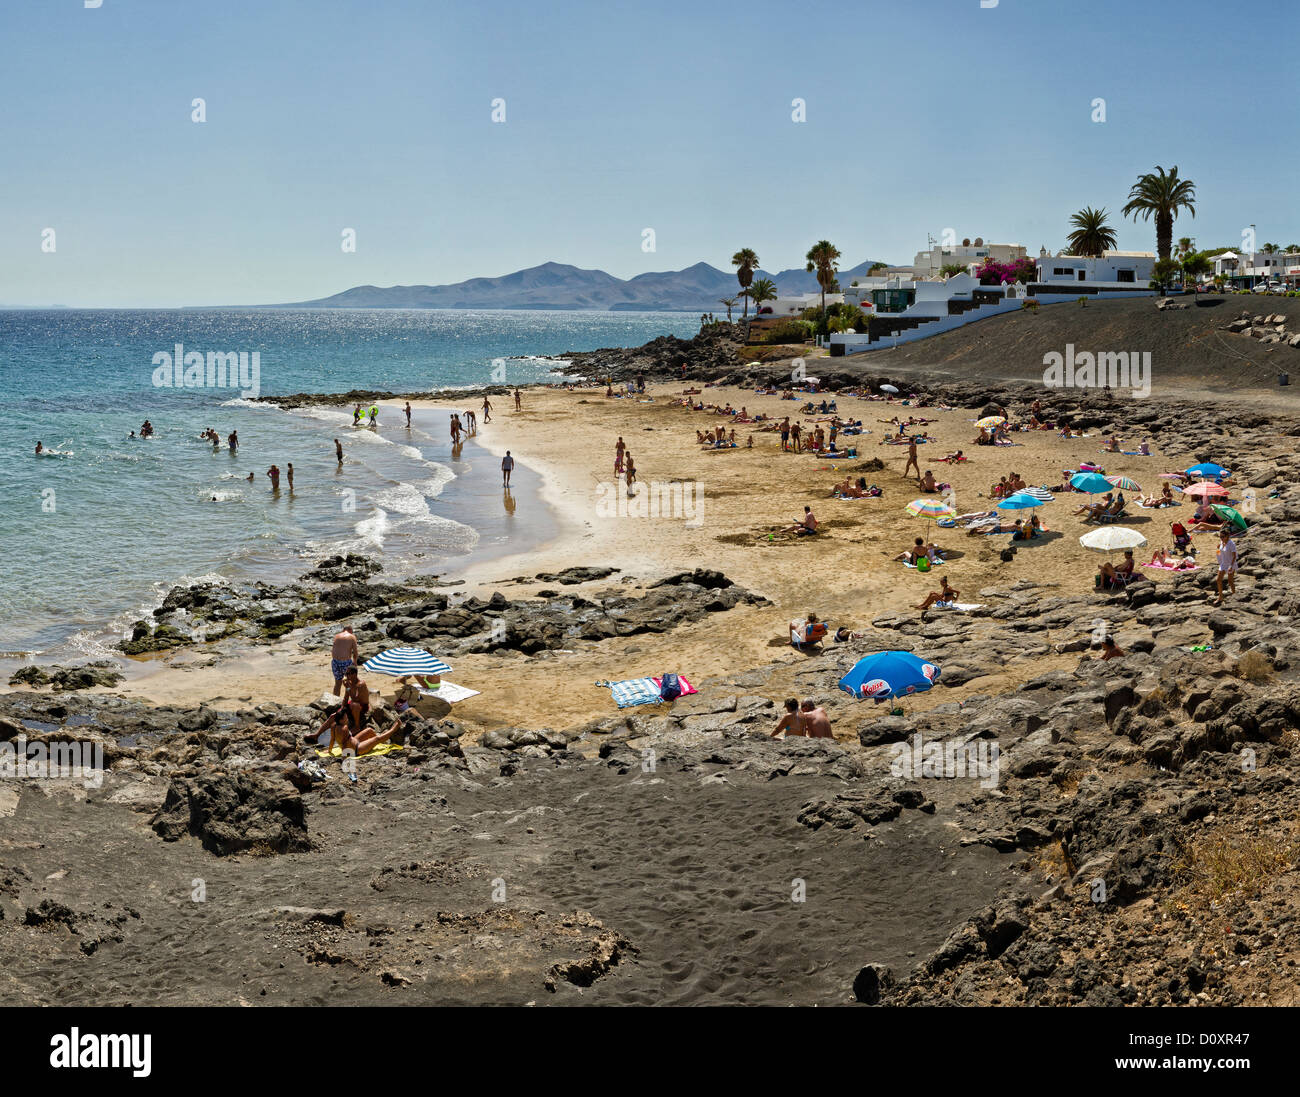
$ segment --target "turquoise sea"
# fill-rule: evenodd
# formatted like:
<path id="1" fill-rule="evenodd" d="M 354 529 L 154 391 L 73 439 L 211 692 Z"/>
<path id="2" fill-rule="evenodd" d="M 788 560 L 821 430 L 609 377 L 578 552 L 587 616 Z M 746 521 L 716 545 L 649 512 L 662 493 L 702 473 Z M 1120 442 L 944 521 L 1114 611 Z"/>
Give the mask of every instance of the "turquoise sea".
<path id="1" fill-rule="evenodd" d="M 245 400 L 229 375 L 223 388 L 156 385 L 163 354 L 245 354 L 258 356 L 258 388 L 263 395 L 374 388 L 399 392 L 553 381 L 553 363 L 535 358 L 609 346 L 633 346 L 665 333 L 689 337 L 698 329 L 698 317 L 677 313 L 372 310 L 0 310 L 0 384 L 8 410 L 0 451 L 0 654 L 32 654 L 44 660 L 98 654 L 177 582 L 215 575 L 285 581 L 302 573 L 316 556 L 350 550 L 382 555 L 388 574 L 453 568 L 457 562 L 518 537 L 520 512 L 504 509 L 494 462 L 472 443 L 453 459 L 443 417 L 418 419 L 411 431 L 397 412 L 382 411 L 377 430 L 354 430 L 343 408 L 288 412 Z M 293 462 L 296 491 L 273 496 L 266 470 Z M 157 432 L 150 440 L 130 439 L 148 417 Z M 223 439 L 216 450 L 198 437 L 209 426 Z M 343 441 L 346 463 L 337 469 L 333 438 Z M 225 439 L 237 430 L 241 446 L 231 455 Z M 535 510 L 529 519 L 534 527 L 550 519 Z M 34 456 L 37 440 L 55 454 Z"/>

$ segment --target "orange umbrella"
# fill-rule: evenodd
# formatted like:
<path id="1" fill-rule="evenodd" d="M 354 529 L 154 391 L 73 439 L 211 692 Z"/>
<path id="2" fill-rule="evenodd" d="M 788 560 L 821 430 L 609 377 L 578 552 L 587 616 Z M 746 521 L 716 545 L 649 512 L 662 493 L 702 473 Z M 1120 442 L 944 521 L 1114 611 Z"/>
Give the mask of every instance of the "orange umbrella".
<path id="1" fill-rule="evenodd" d="M 1201 498 L 1209 496 L 1228 496 L 1227 489 L 1219 485 L 1206 481 L 1202 481 L 1180 490 L 1185 494 Z"/>

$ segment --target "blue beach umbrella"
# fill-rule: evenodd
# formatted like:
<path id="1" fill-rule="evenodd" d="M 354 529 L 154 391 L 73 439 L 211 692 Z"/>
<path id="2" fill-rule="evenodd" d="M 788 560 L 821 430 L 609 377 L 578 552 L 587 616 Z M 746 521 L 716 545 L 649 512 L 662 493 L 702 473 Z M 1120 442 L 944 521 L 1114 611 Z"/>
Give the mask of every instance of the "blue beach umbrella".
<path id="1" fill-rule="evenodd" d="M 1025 492 L 1017 492 L 997 504 L 998 509 L 1011 510 L 1029 509 L 1036 508 L 1043 505 L 1044 500 Z"/>
<path id="2" fill-rule="evenodd" d="M 838 683 L 839 687 L 856 699 L 870 698 L 879 702 L 891 697 L 899 697 L 929 690 L 941 674 L 941 668 L 920 658 L 912 653 L 903 651 L 883 651 L 861 658 Z"/>
<path id="3" fill-rule="evenodd" d="M 1105 477 L 1097 473 L 1078 473 L 1070 479 L 1071 486 L 1080 491 L 1095 494 L 1113 491 L 1113 487 Z"/>
<path id="4" fill-rule="evenodd" d="M 1198 476 L 1206 478 L 1219 478 L 1228 474 L 1229 470 L 1217 464 L 1210 462 L 1194 465 L 1186 469 L 1186 474 L 1190 476 Z"/>
<path id="5" fill-rule="evenodd" d="M 404 675 L 439 675 L 450 672 L 451 668 L 446 663 L 423 650 L 412 646 L 406 646 L 390 649 L 370 659 L 363 665 L 363 669 L 371 673 L 379 673 L 397 677 Z"/>

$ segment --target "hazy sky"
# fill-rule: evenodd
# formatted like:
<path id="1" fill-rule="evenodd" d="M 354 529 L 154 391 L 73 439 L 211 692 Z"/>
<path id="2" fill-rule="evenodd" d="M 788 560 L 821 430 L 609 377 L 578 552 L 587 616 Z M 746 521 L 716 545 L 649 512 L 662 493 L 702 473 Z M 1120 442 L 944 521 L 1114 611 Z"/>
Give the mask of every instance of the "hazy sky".
<path id="1" fill-rule="evenodd" d="M 1087 203 L 1111 210 L 1121 249 L 1154 250 L 1154 225 L 1118 217 L 1138 173 L 1175 164 L 1198 185 L 1198 215 L 1175 223 L 1203 247 L 1239 245 L 1243 226 L 1257 224 L 1259 243 L 1297 240 L 1298 83 L 1286 56 L 1300 38 L 1300 3 L 1244 8 L 1216 0 L 1001 0 L 987 10 L 976 0 L 743 3 L 426 0 L 107 0 L 90 10 L 79 0 L 2 0 L 0 21 L 0 303 L 105 306 L 263 303 L 311 299 L 361 284 L 441 283 L 502 274 L 551 259 L 626 276 L 706 261 L 723 268 L 737 247 L 752 246 L 770 271 L 799 264 L 813 241 L 830 237 L 851 265 L 868 258 L 907 263 L 933 232 L 1061 248 L 1070 214 Z M 206 122 L 191 121 L 195 97 L 206 100 Z M 356 230 L 356 252 L 341 250 L 343 229 Z M 505 123 L 492 122 L 493 99 L 505 99 Z M 792 121 L 793 99 L 806 101 L 806 122 Z M 44 229 L 55 229 L 55 252 L 41 251 Z M 655 253 L 642 251 L 643 229 L 655 230 Z M 1106 121 L 1092 121 L 1097 97 L 1105 99 Z"/>

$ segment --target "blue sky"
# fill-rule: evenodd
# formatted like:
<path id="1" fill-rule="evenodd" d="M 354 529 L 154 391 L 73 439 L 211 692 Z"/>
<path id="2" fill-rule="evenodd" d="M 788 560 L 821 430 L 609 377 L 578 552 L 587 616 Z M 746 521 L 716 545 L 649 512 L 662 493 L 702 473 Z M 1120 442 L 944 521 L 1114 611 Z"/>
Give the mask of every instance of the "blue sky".
<path id="1" fill-rule="evenodd" d="M 987 10 L 976 0 L 743 3 L 423 2 L 416 0 L 107 0 L 90 10 L 79 0 L 6 1 L 0 15 L 0 303 L 126 306 L 265 303 L 316 298 L 359 284 L 439 283 L 502 274 L 551 259 L 626 276 L 706 261 L 724 267 L 738 246 L 754 247 L 767 270 L 797 265 L 814 240 L 830 237 L 851 265 L 867 258 L 907 263 L 932 232 L 1061 248 L 1071 213 L 1086 204 L 1109 209 L 1123 249 L 1154 249 L 1154 227 L 1117 214 L 1139 172 L 1175 164 L 1198 185 L 1198 214 L 1174 226 L 1204 246 L 1239 245 L 1242 228 L 1255 222 L 1260 242 L 1295 243 L 1300 124 L 1284 51 L 1300 38 L 1300 4 L 1244 10 L 1215 0 L 1002 0 Z M 191 122 L 193 98 L 206 100 L 207 122 Z M 491 122 L 491 101 L 506 100 L 505 124 Z M 791 121 L 792 99 L 806 100 L 806 122 Z M 356 253 L 341 250 L 343 229 L 356 229 Z M 1096 97 L 1106 99 L 1106 122 L 1091 121 Z M 41 251 L 43 229 L 55 229 L 55 252 Z M 655 253 L 642 251 L 642 229 L 655 230 Z"/>

